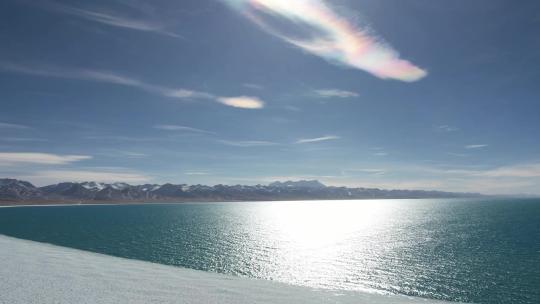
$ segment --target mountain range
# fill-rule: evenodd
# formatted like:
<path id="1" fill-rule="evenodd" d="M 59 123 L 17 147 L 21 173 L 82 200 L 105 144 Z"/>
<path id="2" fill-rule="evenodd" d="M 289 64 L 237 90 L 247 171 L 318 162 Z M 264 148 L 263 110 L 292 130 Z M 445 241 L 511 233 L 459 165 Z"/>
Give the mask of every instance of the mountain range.
<path id="1" fill-rule="evenodd" d="M 41 187 L 37 187 L 26 181 L 5 178 L 0 180 L 0 205 L 27 204 L 98 203 L 167 202 L 235 201 L 294 200 L 364 199 L 429 198 L 453 198 L 482 196 L 475 193 L 460 193 L 436 191 L 408 190 L 386 190 L 374 188 L 354 188 L 327 186 L 316 180 L 305 181 L 305 180 L 298 181 L 274 182 L 267 185 L 256 185 L 252 186 L 240 185 L 217 185 L 213 186 L 199 185 L 175 184 L 166 183 L 161 185 L 155 184 L 131 185 L 124 183 L 74 182 L 67 182 Z"/>

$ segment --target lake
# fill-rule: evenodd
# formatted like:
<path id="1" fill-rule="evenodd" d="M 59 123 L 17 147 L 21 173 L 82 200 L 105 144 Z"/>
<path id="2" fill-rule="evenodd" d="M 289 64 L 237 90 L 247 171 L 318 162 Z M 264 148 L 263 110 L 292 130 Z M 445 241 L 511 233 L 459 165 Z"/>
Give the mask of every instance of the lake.
<path id="1" fill-rule="evenodd" d="M 292 202 L 262 202 L 126 205 L 23 207 L 0 208 L 0 234 L 110 255 L 194 269 L 269 280 L 316 288 L 391 293 L 441 300 L 480 303 L 540 303 L 540 199 L 424 199 L 416 200 L 304 201 Z"/>

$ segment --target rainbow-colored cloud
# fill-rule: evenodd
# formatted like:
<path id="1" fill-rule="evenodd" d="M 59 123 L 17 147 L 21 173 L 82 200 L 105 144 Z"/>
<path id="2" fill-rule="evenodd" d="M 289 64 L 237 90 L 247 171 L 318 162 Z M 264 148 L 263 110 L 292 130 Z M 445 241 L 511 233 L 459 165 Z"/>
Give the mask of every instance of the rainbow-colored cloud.
<path id="1" fill-rule="evenodd" d="M 387 45 L 379 42 L 377 38 L 371 35 L 365 30 L 356 26 L 346 19 L 340 16 L 322 0 L 223 0 L 247 17 L 266 31 L 310 53 L 321 57 L 333 62 L 363 70 L 383 79 L 395 79 L 409 82 L 416 81 L 427 75 L 426 71 L 405 60 L 399 58 L 399 54 Z M 307 26 L 316 30 L 317 34 L 308 39 L 300 39 L 279 31 L 265 20 L 265 16 L 284 18 L 300 28 Z"/>

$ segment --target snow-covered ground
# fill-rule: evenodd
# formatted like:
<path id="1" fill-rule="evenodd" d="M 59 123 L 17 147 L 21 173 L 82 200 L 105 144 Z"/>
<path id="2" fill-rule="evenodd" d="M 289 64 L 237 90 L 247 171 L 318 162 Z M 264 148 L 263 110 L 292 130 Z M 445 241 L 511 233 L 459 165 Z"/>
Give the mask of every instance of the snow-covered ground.
<path id="1" fill-rule="evenodd" d="M 55 303 L 73 303 L 77 304 L 90 303 L 217 303 L 223 304 L 260 303 L 374 303 L 396 304 L 407 303 L 444 303 L 424 299 L 354 292 L 319 290 L 267 281 L 229 276 L 114 257 L 29 241 L 12 238 L 0 235 L 0 303 L 10 304 Z"/>

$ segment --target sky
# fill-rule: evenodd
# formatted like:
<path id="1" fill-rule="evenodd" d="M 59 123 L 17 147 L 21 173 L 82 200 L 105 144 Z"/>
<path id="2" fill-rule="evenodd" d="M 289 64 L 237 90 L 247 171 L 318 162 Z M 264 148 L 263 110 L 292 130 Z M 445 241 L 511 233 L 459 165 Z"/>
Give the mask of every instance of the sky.
<path id="1" fill-rule="evenodd" d="M 67 181 L 210 184 L 264 184 L 277 180 L 318 179 L 326 185 L 475 192 L 491 194 L 540 194 L 540 1 L 461 0 L 449 1 L 435 0 L 297 0 L 156 0 L 52 1 L 8 0 L 0 2 L 0 176 L 27 180 L 39 186 Z"/>

